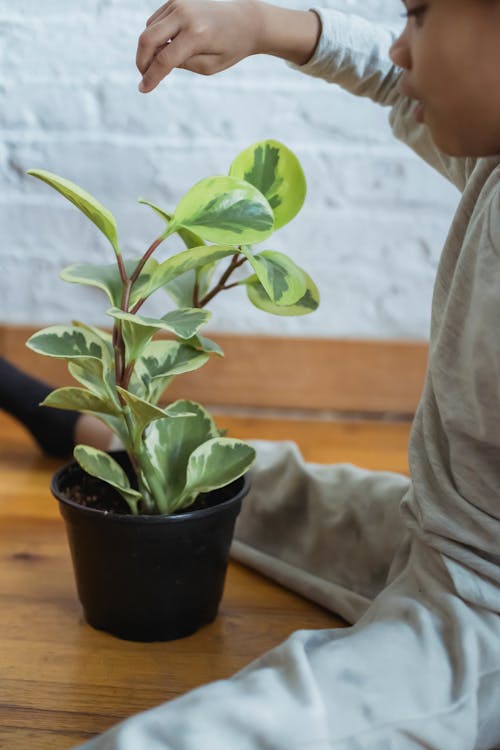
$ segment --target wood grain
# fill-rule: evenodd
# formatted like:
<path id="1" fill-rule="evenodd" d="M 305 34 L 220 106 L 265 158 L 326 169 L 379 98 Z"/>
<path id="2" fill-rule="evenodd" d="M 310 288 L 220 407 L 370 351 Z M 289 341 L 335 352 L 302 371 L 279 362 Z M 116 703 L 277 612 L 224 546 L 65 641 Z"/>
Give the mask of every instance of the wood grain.
<path id="1" fill-rule="evenodd" d="M 165 701 L 205 682 L 229 676 L 299 628 L 341 627 L 344 623 L 328 612 L 234 562 L 230 565 L 225 592 L 218 619 L 192 637 L 169 643 L 140 644 L 122 641 L 88 627 L 83 621 L 76 595 L 63 525 L 48 489 L 49 478 L 59 463 L 41 456 L 26 434 L 14 421 L 0 412 L 0 683 L 0 748 L 14 750 L 65 750 L 99 733 L 126 716 Z M 217 421 L 235 436 L 274 439 L 295 439 L 309 459 L 317 461 L 352 461 L 370 468 L 406 470 L 406 449 L 409 425 L 385 423 L 319 423 L 310 421 L 238 419 L 221 416 Z"/>
<path id="2" fill-rule="evenodd" d="M 226 353 L 224 358 L 214 357 L 200 370 L 175 379 L 168 391 L 168 399 L 193 398 L 205 404 L 286 409 L 308 409 L 320 411 L 367 412 L 391 412 L 409 415 L 414 413 L 420 396 L 426 368 L 427 346 L 423 341 L 334 340 L 317 338 L 290 338 L 210 333 Z M 72 383 L 63 362 L 34 354 L 25 347 L 25 341 L 37 328 L 4 326 L 0 333 L 0 352 L 23 368 L 52 383 L 60 385 Z"/>

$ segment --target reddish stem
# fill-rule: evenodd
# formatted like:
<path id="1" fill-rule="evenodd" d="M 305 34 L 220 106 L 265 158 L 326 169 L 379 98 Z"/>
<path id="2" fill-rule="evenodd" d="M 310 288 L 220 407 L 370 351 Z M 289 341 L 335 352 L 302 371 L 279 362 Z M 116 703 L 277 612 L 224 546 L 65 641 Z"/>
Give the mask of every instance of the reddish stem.
<path id="1" fill-rule="evenodd" d="M 215 287 L 202 298 L 195 307 L 202 308 L 209 302 L 219 293 L 225 289 L 235 286 L 237 284 L 233 284 L 226 286 L 227 281 L 233 272 L 247 260 L 246 257 L 239 258 L 239 254 L 235 254 L 232 259 L 231 262 L 225 272 L 223 273 Z"/>

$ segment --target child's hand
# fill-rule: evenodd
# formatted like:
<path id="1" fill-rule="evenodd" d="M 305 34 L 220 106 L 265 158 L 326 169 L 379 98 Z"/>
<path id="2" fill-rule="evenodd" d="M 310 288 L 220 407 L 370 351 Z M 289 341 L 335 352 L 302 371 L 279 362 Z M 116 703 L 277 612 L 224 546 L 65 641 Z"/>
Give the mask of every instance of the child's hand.
<path id="1" fill-rule="evenodd" d="M 233 0 L 229 2 L 219 2 L 212 0 L 170 0 L 147 20 L 147 26 L 139 39 L 136 62 L 143 78 L 139 87 L 142 92 L 150 92 L 175 68 L 183 68 L 205 75 L 210 75 L 228 68 L 244 58 L 257 52 L 260 33 L 260 21 L 259 2 L 254 0 Z"/>

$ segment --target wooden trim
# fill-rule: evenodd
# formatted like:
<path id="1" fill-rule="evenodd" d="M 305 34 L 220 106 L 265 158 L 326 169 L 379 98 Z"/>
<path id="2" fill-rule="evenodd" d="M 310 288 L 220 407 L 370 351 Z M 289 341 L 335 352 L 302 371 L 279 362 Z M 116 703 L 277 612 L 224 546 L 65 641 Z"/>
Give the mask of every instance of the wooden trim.
<path id="1" fill-rule="evenodd" d="M 274 337 L 209 333 L 225 351 L 225 358 L 215 357 L 199 371 L 183 375 L 174 380 L 168 391 L 168 399 L 191 398 L 208 405 L 325 411 L 412 414 L 416 409 L 424 379 L 427 359 L 427 343 L 417 341 L 356 340 Z M 37 329 L 33 327 L 0 325 L 0 352 L 17 365 L 56 385 L 72 383 L 64 362 L 34 354 L 24 347 L 25 340 Z"/>

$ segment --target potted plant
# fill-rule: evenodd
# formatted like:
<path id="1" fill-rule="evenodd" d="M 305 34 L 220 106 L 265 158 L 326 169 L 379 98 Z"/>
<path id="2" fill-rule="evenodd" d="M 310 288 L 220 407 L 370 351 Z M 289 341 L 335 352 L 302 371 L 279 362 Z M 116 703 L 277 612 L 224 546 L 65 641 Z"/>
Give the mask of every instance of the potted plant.
<path id="1" fill-rule="evenodd" d="M 78 321 L 42 329 L 28 340 L 27 346 L 37 353 L 64 359 L 78 386 L 55 389 L 42 405 L 91 413 L 103 421 L 120 438 L 124 451 L 114 455 L 79 444 L 74 451 L 75 461 L 57 471 L 51 487 L 65 519 L 79 595 L 87 622 L 94 626 L 131 640 L 166 640 L 187 635 L 215 618 L 222 593 L 234 523 L 250 481 L 248 471 L 255 457 L 252 446 L 222 434 L 205 408 L 195 401 L 179 400 L 162 406 L 159 401 L 173 377 L 202 367 L 212 356 L 223 356 L 217 344 L 200 333 L 211 316 L 205 308 L 221 291 L 243 284 L 252 305 L 277 315 L 303 315 L 318 307 L 318 292 L 310 277 L 285 254 L 270 250 L 255 251 L 253 244 L 266 240 L 299 212 L 305 196 L 305 178 L 296 156 L 280 142 L 268 140 L 250 146 L 235 158 L 227 175 L 204 178 L 186 193 L 172 213 L 142 199 L 164 221 L 163 229 L 141 258 L 123 259 L 114 216 L 87 192 L 62 177 L 36 168 L 28 172 L 51 186 L 79 208 L 104 234 L 115 253 L 113 264 L 73 264 L 60 273 L 65 281 L 98 287 L 109 299 L 112 333 Z M 166 293 L 174 306 L 160 318 L 143 315 L 142 305 L 156 292 Z M 187 248 L 161 261 L 151 257 L 163 241 L 177 233 Z M 221 260 L 227 262 L 224 271 L 218 271 Z"/>

